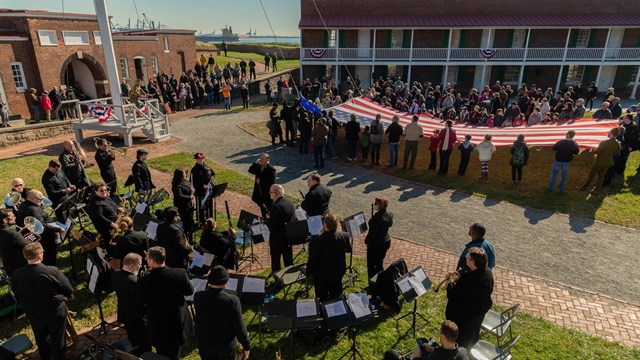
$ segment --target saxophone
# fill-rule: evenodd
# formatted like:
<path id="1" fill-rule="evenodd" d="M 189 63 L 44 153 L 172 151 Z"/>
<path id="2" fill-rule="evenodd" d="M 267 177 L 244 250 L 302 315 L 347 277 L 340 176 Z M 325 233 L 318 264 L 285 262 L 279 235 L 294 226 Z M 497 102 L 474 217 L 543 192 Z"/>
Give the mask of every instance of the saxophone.
<path id="1" fill-rule="evenodd" d="M 125 212 L 120 212 L 122 213 L 118 214 L 116 220 L 113 222 L 117 225 L 117 229 L 111 229 L 110 232 L 111 239 L 110 240 L 110 245 L 115 245 L 114 242 L 115 239 L 120 236 L 125 232 L 121 223 L 123 217 L 127 215 Z"/>

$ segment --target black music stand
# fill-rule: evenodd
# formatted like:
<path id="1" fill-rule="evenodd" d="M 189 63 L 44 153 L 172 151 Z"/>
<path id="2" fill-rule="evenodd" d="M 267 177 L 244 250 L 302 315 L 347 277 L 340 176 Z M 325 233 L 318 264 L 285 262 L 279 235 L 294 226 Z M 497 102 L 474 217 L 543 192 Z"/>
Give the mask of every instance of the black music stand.
<path id="1" fill-rule="evenodd" d="M 216 198 L 220 197 L 226 190 L 228 186 L 227 182 L 219 184 L 216 185 L 212 185 L 211 192 L 209 196 L 206 200 L 207 201 L 212 201 L 213 211 L 213 217 L 215 220 L 217 216 L 216 199 Z"/>
<path id="2" fill-rule="evenodd" d="M 103 300 L 101 293 L 104 291 L 98 287 L 99 276 L 102 274 L 91 255 L 87 253 L 86 260 L 86 267 L 87 277 L 85 284 L 90 293 L 95 295 L 99 311 L 100 323 L 93 327 L 93 330 L 99 327 L 98 336 L 102 335 L 106 335 L 109 330 L 107 326 L 112 328 L 121 327 L 118 324 L 110 323 L 105 320 L 103 310 L 101 305 Z M 95 250 L 99 251 L 99 247 Z"/>
<path id="3" fill-rule="evenodd" d="M 351 251 L 349 260 L 349 264 L 347 268 L 348 276 L 347 280 L 348 282 L 347 286 L 351 286 L 359 279 L 359 274 L 357 270 L 353 266 L 353 252 L 355 237 L 362 235 L 363 233 L 367 231 L 367 225 L 366 220 L 364 216 L 364 212 L 360 212 L 341 220 L 341 226 L 342 230 L 348 233 L 350 238 L 352 251 Z"/>
<path id="4" fill-rule="evenodd" d="M 307 251 L 306 244 L 313 238 L 320 234 L 322 227 L 322 217 L 319 215 L 310 217 L 305 220 L 295 220 L 286 224 L 286 230 L 287 240 L 290 246 L 299 245 L 303 245 L 302 249 L 298 253 L 294 258 L 294 263 L 300 254 Z"/>
<path id="5" fill-rule="evenodd" d="M 418 306 L 418 299 L 431 288 L 432 284 L 423 268 L 420 266 L 407 273 L 395 281 L 396 285 L 402 294 L 406 302 L 413 301 L 413 310 L 403 315 L 396 319 L 398 321 L 409 316 L 412 316 L 412 330 L 413 328 L 414 338 L 416 334 L 416 318 L 419 317 L 427 323 L 430 323 L 423 315 L 419 313 Z"/>
<path id="6" fill-rule="evenodd" d="M 319 301 L 312 299 L 302 299 L 300 300 L 281 300 L 269 302 L 261 307 L 260 312 L 266 319 L 266 329 L 272 331 L 281 331 L 290 332 L 291 336 L 291 358 L 295 358 L 295 330 L 309 330 L 320 329 L 322 326 L 322 320 Z"/>
<path id="7" fill-rule="evenodd" d="M 346 328 L 349 333 L 349 337 L 352 342 L 350 349 L 338 359 L 343 359 L 348 356 L 354 360 L 358 357 L 364 360 L 363 356 L 359 351 L 357 341 L 357 326 L 362 323 L 375 317 L 370 308 L 368 297 L 366 293 L 351 293 L 347 295 L 342 295 L 339 299 L 326 301 L 321 304 L 321 307 L 326 326 L 328 330 L 338 330 Z"/>
<path id="8" fill-rule="evenodd" d="M 260 267 L 261 270 L 263 267 L 259 261 L 258 256 L 254 252 L 253 243 L 254 245 L 253 237 L 251 234 L 251 227 L 259 218 L 258 216 L 245 210 L 241 210 L 237 224 L 237 226 L 243 230 L 243 234 L 242 255 L 238 263 L 243 263 L 248 260 L 248 266 L 249 270 L 252 267 L 253 263 L 257 263 Z M 250 254 L 245 256 L 246 242 L 248 237 L 250 244 Z"/>

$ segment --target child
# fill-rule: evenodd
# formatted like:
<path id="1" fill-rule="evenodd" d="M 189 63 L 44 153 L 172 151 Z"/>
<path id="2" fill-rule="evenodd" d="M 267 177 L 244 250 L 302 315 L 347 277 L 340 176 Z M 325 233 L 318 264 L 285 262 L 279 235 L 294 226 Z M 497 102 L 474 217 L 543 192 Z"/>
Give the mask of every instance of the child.
<path id="1" fill-rule="evenodd" d="M 494 116 L 493 114 L 489 114 L 485 122 L 485 125 L 489 127 L 493 127 L 494 125 Z"/>
<path id="2" fill-rule="evenodd" d="M 504 118 L 504 112 L 501 108 L 497 110 L 495 115 L 493 121 L 495 127 L 503 127 L 504 123 L 505 123 Z"/>
<path id="3" fill-rule="evenodd" d="M 550 121 L 554 122 L 558 122 L 560 118 L 560 114 L 558 112 L 554 112 L 552 116 L 552 120 Z"/>
<path id="4" fill-rule="evenodd" d="M 513 144 L 510 151 L 512 156 L 511 157 L 510 163 L 512 171 L 512 182 L 515 184 L 522 182 L 522 171 L 523 167 L 527 164 L 529 156 L 529 150 L 527 144 L 524 140 L 525 136 L 523 134 L 519 134 L 516 141 Z"/>
<path id="5" fill-rule="evenodd" d="M 436 165 L 438 146 L 438 137 L 440 130 L 434 130 L 432 135 L 430 137 L 430 142 L 429 149 L 431 157 L 430 158 L 430 162 L 427 171 L 435 171 L 436 169 Z"/>
<path id="6" fill-rule="evenodd" d="M 48 96 L 48 92 L 44 91 L 40 99 L 40 106 L 45 112 L 47 121 L 51 121 L 51 115 L 52 103 L 49 97 Z"/>
<path id="7" fill-rule="evenodd" d="M 492 155 L 496 150 L 495 146 L 491 143 L 492 135 L 490 134 L 486 134 L 483 142 L 478 145 L 477 150 L 479 154 L 479 159 L 481 163 L 481 175 L 480 180 L 488 180 L 489 165 Z"/>
<path id="8" fill-rule="evenodd" d="M 546 123 L 551 123 L 552 119 L 551 120 L 551 115 L 550 113 L 546 113 L 544 116 L 544 118 L 543 122 Z"/>
<path id="9" fill-rule="evenodd" d="M 370 143 L 370 128 L 369 126 L 365 126 L 364 131 L 361 135 L 360 137 L 363 162 L 366 162 L 368 158 L 368 155 Z"/>
<path id="10" fill-rule="evenodd" d="M 473 139 L 471 135 L 465 135 L 465 141 L 459 144 L 458 148 L 461 152 L 461 160 L 458 171 L 458 175 L 463 176 L 465 175 L 467 169 L 471 154 L 476 150 L 470 140 Z"/>
<path id="11" fill-rule="evenodd" d="M 514 126 L 524 125 L 526 121 L 526 118 L 524 114 L 522 113 L 521 113 L 518 115 L 513 119 L 512 126 L 516 127 Z"/>
<path id="12" fill-rule="evenodd" d="M 467 107 L 463 106 L 461 109 L 459 116 L 459 121 L 462 123 L 464 123 L 468 121 L 469 119 L 469 112 L 467 109 Z"/>

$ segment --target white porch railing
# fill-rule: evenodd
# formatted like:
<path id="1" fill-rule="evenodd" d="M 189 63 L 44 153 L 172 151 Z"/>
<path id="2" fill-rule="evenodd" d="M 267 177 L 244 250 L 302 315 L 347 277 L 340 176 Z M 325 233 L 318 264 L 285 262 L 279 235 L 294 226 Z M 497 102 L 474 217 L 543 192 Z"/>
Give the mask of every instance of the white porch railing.
<path id="1" fill-rule="evenodd" d="M 512 61 L 516 62 L 525 61 L 596 61 L 613 62 L 640 61 L 640 48 L 496 48 L 490 50 L 496 50 L 491 58 L 485 58 L 482 53 L 483 48 L 453 48 L 449 49 L 445 48 L 340 48 L 301 48 L 301 60 L 308 62 L 323 62 L 335 60 L 346 61 L 405 61 L 411 59 L 415 61 L 478 61 L 497 62 Z M 336 57 L 336 51 L 340 53 Z"/>

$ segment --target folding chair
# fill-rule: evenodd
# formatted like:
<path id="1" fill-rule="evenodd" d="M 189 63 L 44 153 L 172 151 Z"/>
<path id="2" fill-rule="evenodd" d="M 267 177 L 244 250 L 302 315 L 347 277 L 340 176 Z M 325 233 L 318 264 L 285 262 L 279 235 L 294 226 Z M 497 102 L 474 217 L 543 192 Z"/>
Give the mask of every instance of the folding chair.
<path id="1" fill-rule="evenodd" d="M 14 336 L 7 340 L 0 343 L 0 347 L 4 350 L 11 352 L 14 356 L 16 358 L 21 355 L 24 355 L 26 358 L 26 351 L 32 348 L 33 344 L 25 334 L 19 334 Z"/>
<path id="2" fill-rule="evenodd" d="M 501 313 L 491 310 L 486 313 L 481 326 L 481 332 L 485 332 L 494 335 L 497 340 L 497 345 L 501 347 L 501 339 L 509 332 L 509 339 L 513 338 L 511 328 L 511 324 L 515 316 L 519 312 L 521 305 L 517 304 Z"/>
<path id="3" fill-rule="evenodd" d="M 309 296 L 309 289 L 308 278 L 306 275 L 306 269 L 307 263 L 303 263 L 301 264 L 289 266 L 277 271 L 272 274 L 276 282 L 275 284 L 276 288 L 281 286 L 284 290 L 284 294 L 283 299 L 286 299 L 287 294 L 293 284 L 304 282 L 304 290 L 308 298 Z"/>
<path id="4" fill-rule="evenodd" d="M 18 301 L 11 287 L 11 282 L 10 278 L 6 272 L 5 270 L 0 268 L 0 283 L 6 283 L 8 287 L 8 292 L 11 298 L 14 302 L 13 307 L 13 317 L 14 321 L 17 317 L 18 303 Z"/>
<path id="5" fill-rule="evenodd" d="M 473 347 L 470 352 L 471 358 L 478 360 L 511 360 L 511 351 L 516 344 L 520 340 L 521 335 L 516 336 L 518 337 L 513 338 L 506 344 L 504 348 L 501 348 L 490 343 L 490 342 L 483 340 L 478 341 Z"/>

